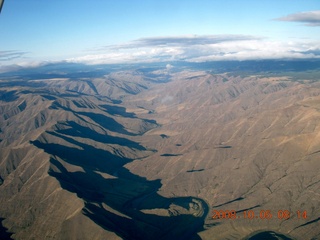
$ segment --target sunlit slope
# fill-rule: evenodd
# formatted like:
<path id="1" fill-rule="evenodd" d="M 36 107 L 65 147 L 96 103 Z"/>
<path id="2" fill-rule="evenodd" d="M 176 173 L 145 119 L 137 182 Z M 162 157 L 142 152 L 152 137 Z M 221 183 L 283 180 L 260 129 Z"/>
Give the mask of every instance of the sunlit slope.
<path id="1" fill-rule="evenodd" d="M 161 195 L 169 197 L 176 196 L 197 196 L 205 200 L 210 205 L 210 212 L 206 219 L 205 226 L 206 230 L 199 234 L 204 239 L 240 239 L 255 231 L 264 230 L 272 230 L 289 235 L 298 239 L 316 239 L 320 237 L 320 173 L 320 124 L 320 91 L 318 83 L 297 83 L 285 78 L 270 78 L 259 76 L 242 78 L 230 75 L 211 76 L 203 72 L 192 73 L 186 72 L 173 75 L 173 81 L 158 89 L 146 92 L 131 99 L 131 104 L 141 105 L 145 108 L 153 111 L 151 118 L 156 120 L 162 126 L 145 134 L 145 145 L 160 151 L 142 161 L 136 161 L 127 167 L 135 173 L 141 174 L 151 179 L 162 179 Z M 233 220 L 223 219 L 211 220 L 213 210 L 235 210 L 239 219 Z M 287 210 L 291 212 L 290 220 L 278 219 L 277 215 L 279 210 Z M 259 213 L 264 210 L 270 210 L 273 216 L 270 220 L 260 219 Z M 244 219 L 244 210 L 253 210 L 257 219 Z M 307 211 L 307 219 L 298 219 L 297 211 Z"/>
<path id="2" fill-rule="evenodd" d="M 1 224 L 11 232 L 14 239 L 226 239 L 242 239 L 257 231 L 272 231 L 297 239 L 318 239 L 320 234 L 320 169 L 320 87 L 317 81 L 295 81 L 285 77 L 250 76 L 246 77 L 230 74 L 211 75 L 203 71 L 193 71 L 171 72 L 167 70 L 134 71 L 113 72 L 102 76 L 89 78 L 54 78 L 0 81 L 0 118 L 0 218 L 5 219 Z M 236 211 L 238 219 L 212 219 L 213 210 Z M 278 219 L 277 212 L 289 210 L 291 214 L 289 219 Z M 269 210 L 272 215 L 271 219 L 260 219 L 259 213 Z M 252 210 L 255 214 L 254 219 L 244 219 L 244 213 Z M 298 219 L 297 211 L 308 213 Z"/>

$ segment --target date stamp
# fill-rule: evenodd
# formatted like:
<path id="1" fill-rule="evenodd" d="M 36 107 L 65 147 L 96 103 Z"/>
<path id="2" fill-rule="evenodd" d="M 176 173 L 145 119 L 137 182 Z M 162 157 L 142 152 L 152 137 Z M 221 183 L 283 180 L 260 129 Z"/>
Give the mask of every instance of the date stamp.
<path id="1" fill-rule="evenodd" d="M 261 210 L 258 212 L 251 210 L 236 211 L 234 210 L 213 210 L 212 213 L 212 219 L 228 219 L 232 220 L 239 219 L 262 219 L 269 220 L 275 218 L 279 219 L 280 220 L 287 220 L 291 218 L 303 219 L 307 219 L 307 211 L 301 211 L 299 210 L 295 212 L 291 212 L 288 210 L 279 210 L 275 212 L 273 212 L 270 210 Z"/>

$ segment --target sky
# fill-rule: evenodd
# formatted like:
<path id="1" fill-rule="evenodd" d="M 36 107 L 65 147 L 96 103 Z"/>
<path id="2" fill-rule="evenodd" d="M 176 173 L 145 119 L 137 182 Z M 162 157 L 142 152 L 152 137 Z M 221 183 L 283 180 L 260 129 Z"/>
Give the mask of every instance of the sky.
<path id="1" fill-rule="evenodd" d="M 91 64 L 112 63 L 189 61 L 194 62 L 225 60 L 272 59 L 289 58 L 320 58 L 320 0 L 267 0 L 263 1 L 253 0 L 98 0 L 22 0 L 18 1 L 10 0 L 5 0 L 0 17 L 0 66 L 15 64 L 23 66 L 31 66 L 47 62 L 64 61 Z"/>

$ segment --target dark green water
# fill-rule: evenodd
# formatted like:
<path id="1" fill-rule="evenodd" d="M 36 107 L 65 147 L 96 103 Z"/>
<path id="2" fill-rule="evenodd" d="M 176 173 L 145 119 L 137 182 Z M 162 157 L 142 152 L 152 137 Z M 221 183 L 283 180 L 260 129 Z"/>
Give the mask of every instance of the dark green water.
<path id="1" fill-rule="evenodd" d="M 7 232 L 7 228 L 6 228 L 2 225 L 2 221 L 5 219 L 1 218 L 0 219 L 0 239 L 3 240 L 12 240 L 11 236 L 12 234 Z"/>

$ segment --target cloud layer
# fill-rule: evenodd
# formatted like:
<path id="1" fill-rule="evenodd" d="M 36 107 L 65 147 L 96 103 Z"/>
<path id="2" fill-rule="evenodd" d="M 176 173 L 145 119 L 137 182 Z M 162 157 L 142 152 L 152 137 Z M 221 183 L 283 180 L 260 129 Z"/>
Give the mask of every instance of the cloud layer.
<path id="1" fill-rule="evenodd" d="M 12 51 L 0 51 L 0 61 L 9 61 L 14 59 L 21 58 L 24 54 L 25 56 L 26 52 Z"/>
<path id="2" fill-rule="evenodd" d="M 145 38 L 135 40 L 127 43 L 115 45 L 107 46 L 96 51 L 96 53 L 76 58 L 68 59 L 68 61 L 75 62 L 80 62 L 90 64 L 117 63 L 128 63 L 178 61 L 200 62 L 226 60 L 243 60 L 266 59 L 279 59 L 284 58 L 288 59 L 297 58 L 318 58 L 320 50 L 320 43 L 316 42 L 282 42 L 272 41 L 264 38 L 242 35 L 205 35 L 201 36 L 194 35 L 190 36 L 177 36 Z"/>
<path id="3" fill-rule="evenodd" d="M 281 21 L 300 22 L 307 26 L 320 26 L 320 11 L 311 11 L 309 12 L 303 12 L 287 15 L 287 16 L 275 19 L 276 20 Z"/>
<path id="4" fill-rule="evenodd" d="M 251 36 L 243 35 L 201 35 L 203 36 L 195 35 L 188 35 L 186 36 L 171 36 L 163 37 L 143 38 L 135 40 L 125 44 L 107 46 L 104 48 L 117 49 L 135 48 L 148 47 L 163 47 L 176 46 L 183 47 L 197 45 L 203 45 L 216 44 L 224 42 L 230 42 L 248 40 L 254 40 L 259 38 Z"/>

